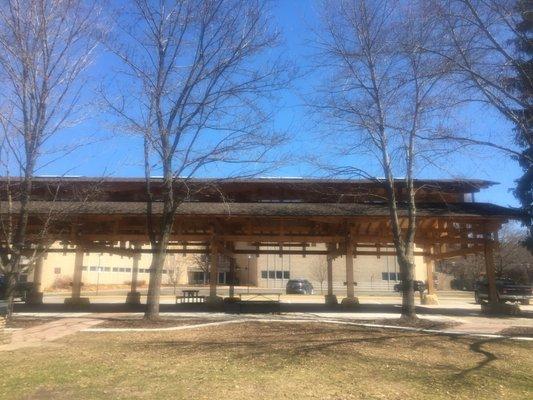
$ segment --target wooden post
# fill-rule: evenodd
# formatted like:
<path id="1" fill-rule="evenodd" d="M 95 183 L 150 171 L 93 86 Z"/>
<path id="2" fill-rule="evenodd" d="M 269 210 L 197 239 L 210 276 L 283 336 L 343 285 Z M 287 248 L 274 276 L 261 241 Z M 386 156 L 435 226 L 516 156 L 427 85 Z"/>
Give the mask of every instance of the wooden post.
<path id="1" fill-rule="evenodd" d="M 137 292 L 137 288 L 138 270 L 138 266 L 140 257 L 138 253 L 134 253 L 133 257 L 132 270 L 131 291 L 132 292 Z"/>
<path id="2" fill-rule="evenodd" d="M 436 305 L 439 303 L 435 288 L 434 281 L 434 272 L 435 260 L 433 256 L 433 247 L 432 246 L 425 248 L 425 254 L 424 259 L 426 266 L 427 288 L 427 294 L 421 292 L 421 304 L 428 305 Z"/>
<path id="3" fill-rule="evenodd" d="M 430 255 L 426 257 L 426 264 L 427 282 L 427 286 L 428 294 L 431 295 L 435 295 L 434 278 L 434 270 L 435 262 L 433 257 L 432 256 L 433 252 L 431 247 L 429 250 Z"/>
<path id="4" fill-rule="evenodd" d="M 212 307 L 218 308 L 222 306 L 223 300 L 221 297 L 217 296 L 218 272 L 218 244 L 214 239 L 211 243 L 210 268 L 209 278 L 210 282 L 210 290 L 209 295 L 207 299 L 207 303 Z"/>
<path id="5" fill-rule="evenodd" d="M 31 292 L 28 296 L 27 301 L 28 304 L 38 305 L 43 303 L 43 293 L 41 289 L 42 284 L 42 280 L 43 264 L 44 255 L 40 249 L 35 262 L 35 265 L 33 271 L 33 288 Z"/>
<path id="6" fill-rule="evenodd" d="M 75 256 L 75 261 L 73 277 L 72 286 L 72 300 L 79 300 L 81 296 L 81 292 L 83 268 L 84 249 L 82 246 L 78 245 L 76 249 Z"/>
<path id="7" fill-rule="evenodd" d="M 132 258 L 132 273 L 130 291 L 127 295 L 126 304 L 135 305 L 140 304 L 140 292 L 137 291 L 138 269 L 139 262 L 140 258 L 140 254 L 134 251 Z M 133 249 L 137 250 L 140 246 L 135 244 Z"/>
<path id="8" fill-rule="evenodd" d="M 354 281 L 354 274 L 353 251 L 353 246 L 349 237 L 346 242 L 346 273 L 347 295 L 348 298 L 355 298 Z"/>
<path id="9" fill-rule="evenodd" d="M 332 266 L 333 260 L 333 255 L 329 254 L 327 256 L 327 294 L 325 297 L 325 303 L 328 305 L 334 305 L 338 304 L 338 302 L 337 298 L 333 293 L 333 269 L 332 271 L 333 265 Z"/>
<path id="10" fill-rule="evenodd" d="M 354 267 L 353 256 L 354 258 L 353 249 L 353 244 L 352 239 L 349 234 L 346 239 L 346 276 L 347 296 L 342 300 L 341 304 L 348 306 L 355 305 L 359 303 L 357 298 L 355 297 L 355 293 L 354 286 L 355 288 L 354 279 Z"/>
<path id="11" fill-rule="evenodd" d="M 218 248 L 215 242 L 211 243 L 210 278 L 210 297 L 216 297 L 217 295 L 218 272 Z"/>
<path id="12" fill-rule="evenodd" d="M 488 284 L 488 291 L 489 303 L 494 304 L 498 303 L 498 298 L 496 284 L 494 265 L 493 244 L 490 238 L 490 234 L 486 232 L 485 236 L 484 249 L 484 253 L 486 273 Z"/>
<path id="13" fill-rule="evenodd" d="M 333 296 L 333 276 L 332 263 L 333 259 L 331 255 L 327 255 L 327 292 L 328 296 Z"/>
<path id="14" fill-rule="evenodd" d="M 81 295 L 82 280 L 83 268 L 83 263 L 84 253 L 85 249 L 83 245 L 77 245 L 75 255 L 75 261 L 73 277 L 72 286 L 72 293 L 71 298 L 65 298 L 65 304 L 72 306 L 80 306 L 89 305 L 89 298 L 82 298 Z"/>
<path id="15" fill-rule="evenodd" d="M 229 293 L 229 297 L 231 298 L 235 297 L 235 279 L 236 275 L 235 266 L 235 262 L 234 258 L 230 257 L 229 265 L 230 269 L 230 280 Z"/>

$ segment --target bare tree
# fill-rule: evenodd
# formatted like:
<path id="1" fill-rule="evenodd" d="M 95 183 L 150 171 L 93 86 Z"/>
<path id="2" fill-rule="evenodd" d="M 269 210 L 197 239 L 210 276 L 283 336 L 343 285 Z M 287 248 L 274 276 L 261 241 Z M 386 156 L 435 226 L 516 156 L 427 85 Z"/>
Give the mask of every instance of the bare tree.
<path id="1" fill-rule="evenodd" d="M 323 70 L 322 76 L 327 77 L 318 88 L 320 96 L 311 104 L 313 110 L 319 111 L 326 124 L 326 136 L 338 151 L 335 155 L 336 166 L 331 168 L 336 175 L 361 176 L 376 181 L 385 189 L 390 218 L 389 224 L 401 274 L 401 278 L 404 283 L 402 317 L 411 319 L 416 318 L 413 286 L 415 237 L 417 222 L 415 175 L 425 162 L 433 162 L 434 151 L 422 137 L 427 138 L 440 128 L 437 119 L 442 116 L 448 105 L 445 86 L 441 83 L 447 65 L 423 48 L 432 37 L 430 20 L 424 2 L 343 0 L 333 3 L 325 2 L 323 8 L 322 28 L 317 34 L 317 45 L 320 51 L 316 65 Z M 371 170 L 369 159 L 377 162 L 378 170 Z M 385 178 L 376 178 L 382 174 Z"/>
<path id="2" fill-rule="evenodd" d="M 1 260 L 0 269 L 6 280 L 6 299 L 12 304 L 15 282 L 21 271 L 22 259 L 30 246 L 27 235 L 30 202 L 35 173 L 41 159 L 53 137 L 62 129 L 73 123 L 84 86 L 83 74 L 92 59 L 99 38 L 97 34 L 99 12 L 94 1 L 38 0 L 31 1 L 5 0 L 0 8 L 0 117 L 2 164 L 6 177 L 2 186 L 2 196 L 8 210 L 2 210 L 1 228 L 2 232 L 0 251 Z M 41 237 L 45 237 L 47 224 L 43 222 Z M 55 153 L 52 158 L 58 158 L 67 148 Z M 9 177 L 14 174 L 20 176 L 12 181 Z"/>
<path id="3" fill-rule="evenodd" d="M 264 160 L 266 152 L 281 141 L 281 137 L 268 130 L 270 116 L 262 111 L 274 90 L 283 88 L 287 81 L 280 78 L 286 70 L 285 66 L 268 60 L 268 51 L 277 45 L 278 35 L 270 26 L 266 0 L 183 0 L 165 1 L 135 0 L 123 11 L 124 18 L 117 21 L 122 31 L 111 47 L 126 67 L 124 74 L 127 89 L 115 98 L 106 93 L 105 98 L 114 111 L 126 122 L 128 131 L 143 137 L 144 147 L 147 205 L 147 224 L 153 255 L 145 318 L 158 318 L 162 264 L 175 222 L 176 209 L 188 196 L 190 178 L 216 165 L 234 165 L 232 173 L 242 176 L 243 164 L 257 164 Z M 157 181 L 153 180 L 153 170 L 160 171 L 162 178 Z M 154 202 L 161 202 L 162 212 L 155 211 Z"/>
<path id="4" fill-rule="evenodd" d="M 455 82 L 458 86 L 458 93 L 462 93 L 462 101 L 480 103 L 492 108 L 515 126 L 514 142 L 520 149 L 513 147 L 511 137 L 504 135 L 494 138 L 483 138 L 482 133 L 478 132 L 472 137 L 459 133 L 443 135 L 442 140 L 455 140 L 468 145 L 491 147 L 507 153 L 519 161 L 524 173 L 517 183 L 515 194 L 522 204 L 525 213 L 524 224 L 530 228 L 529 247 L 533 252 L 533 150 L 532 107 L 533 85 L 531 36 L 533 32 L 531 21 L 533 6 L 530 0 L 434 0 L 431 5 L 435 16 L 434 33 L 436 40 L 427 49 L 442 57 L 453 66 Z"/>
<path id="5" fill-rule="evenodd" d="M 494 254 L 495 264 L 495 273 L 498 278 L 511 278 L 516 281 L 525 284 L 529 284 L 533 278 L 533 256 L 528 250 L 524 244 L 526 233 L 522 230 L 511 224 L 507 224 L 498 232 L 499 240 L 499 245 Z M 458 280 L 461 286 L 471 290 L 475 281 L 485 274 L 485 261 L 483 255 L 472 255 L 463 258 L 441 261 L 439 268 L 444 272 L 451 274 Z"/>
<path id="6" fill-rule="evenodd" d="M 181 278 L 187 270 L 187 266 L 182 262 L 178 259 L 184 257 L 179 257 L 175 254 L 167 254 L 166 256 L 164 265 L 167 272 L 168 280 L 172 284 L 174 292 L 174 296 L 176 293 L 177 287 L 180 282 Z"/>
<path id="7" fill-rule="evenodd" d="M 204 275 L 204 277 L 209 276 L 210 270 L 210 258 L 208 255 L 204 254 L 199 254 L 194 256 L 194 265 L 202 271 Z"/>
<path id="8" fill-rule="evenodd" d="M 310 272 L 311 278 L 319 283 L 320 287 L 321 293 L 323 293 L 323 285 L 327 280 L 327 263 L 325 257 L 320 257 L 315 260 L 311 266 Z"/>

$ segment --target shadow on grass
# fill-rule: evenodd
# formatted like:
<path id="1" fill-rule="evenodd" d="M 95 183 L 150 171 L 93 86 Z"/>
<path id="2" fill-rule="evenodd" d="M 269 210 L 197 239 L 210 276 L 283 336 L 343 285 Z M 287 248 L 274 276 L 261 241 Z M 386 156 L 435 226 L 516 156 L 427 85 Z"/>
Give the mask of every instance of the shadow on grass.
<path id="1" fill-rule="evenodd" d="M 346 345 L 363 344 L 382 345 L 390 341 L 405 338 L 415 338 L 424 334 L 402 333 L 386 333 L 363 328 L 353 329 L 354 336 L 350 337 L 350 331 L 339 328 L 313 328 L 307 327 L 301 330 L 297 329 L 296 334 L 292 330 L 296 327 L 285 324 L 281 327 L 268 326 L 268 331 L 258 326 L 255 331 L 251 332 L 242 340 L 209 340 L 195 341 L 173 340 L 159 340 L 141 343 L 136 346 L 150 351 L 160 349 L 171 349 L 195 352 L 202 352 L 239 351 L 233 356 L 237 359 L 254 358 L 271 355 L 290 357 L 306 356 L 324 353 L 330 354 L 330 350 Z M 336 338 L 325 338 L 324 335 L 345 336 Z M 350 351 L 357 352 L 356 347 Z"/>
<path id="2" fill-rule="evenodd" d="M 469 346 L 470 351 L 474 353 L 480 354 L 485 357 L 482 360 L 478 361 L 476 365 L 470 368 L 465 369 L 456 374 L 457 377 L 465 378 L 464 377 L 471 373 L 482 369 L 499 358 L 493 353 L 489 351 L 482 348 L 482 346 L 488 343 L 495 343 L 503 341 L 500 337 L 496 339 L 491 339 L 477 340 L 471 343 Z"/>

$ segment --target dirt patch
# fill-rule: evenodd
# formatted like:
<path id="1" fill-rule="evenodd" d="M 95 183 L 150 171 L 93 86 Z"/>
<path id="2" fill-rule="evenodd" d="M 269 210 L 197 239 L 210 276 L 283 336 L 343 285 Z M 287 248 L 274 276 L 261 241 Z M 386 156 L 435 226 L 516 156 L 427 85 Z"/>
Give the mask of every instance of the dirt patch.
<path id="1" fill-rule="evenodd" d="M 157 328 L 176 327 L 190 325 L 195 325 L 220 321 L 223 319 L 217 318 L 200 318 L 188 317 L 186 318 L 161 318 L 157 320 L 146 320 L 142 318 L 107 318 L 103 323 L 98 325 L 98 328 Z"/>
<path id="2" fill-rule="evenodd" d="M 29 317 L 15 316 L 6 321 L 6 328 L 24 329 L 51 322 L 56 320 L 59 318 L 49 317 Z"/>
<path id="3" fill-rule="evenodd" d="M 507 328 L 499 332 L 499 334 L 507 336 L 511 336 L 526 337 L 533 338 L 533 327 L 527 326 L 517 326 L 513 327 Z"/>

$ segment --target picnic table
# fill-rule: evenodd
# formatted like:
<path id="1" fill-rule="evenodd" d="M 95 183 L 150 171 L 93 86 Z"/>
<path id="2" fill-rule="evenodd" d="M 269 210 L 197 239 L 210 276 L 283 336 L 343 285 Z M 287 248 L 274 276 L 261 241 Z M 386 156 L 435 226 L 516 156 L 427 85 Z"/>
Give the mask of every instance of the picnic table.
<path id="1" fill-rule="evenodd" d="M 181 303 L 198 303 L 205 302 L 205 296 L 200 296 L 199 294 L 199 290 L 193 289 L 195 290 L 186 289 L 188 290 L 182 290 L 182 295 L 180 296 L 176 296 L 176 304 L 178 303 L 178 299 Z"/>

